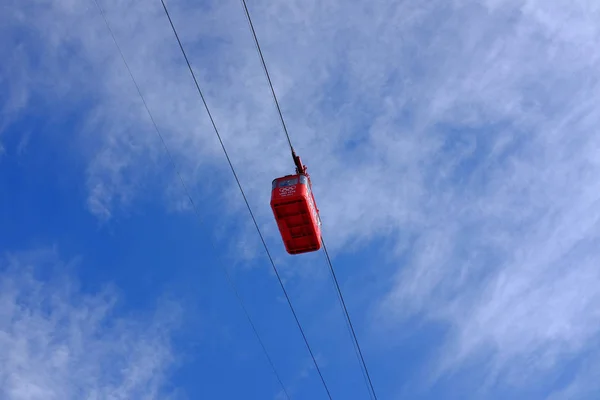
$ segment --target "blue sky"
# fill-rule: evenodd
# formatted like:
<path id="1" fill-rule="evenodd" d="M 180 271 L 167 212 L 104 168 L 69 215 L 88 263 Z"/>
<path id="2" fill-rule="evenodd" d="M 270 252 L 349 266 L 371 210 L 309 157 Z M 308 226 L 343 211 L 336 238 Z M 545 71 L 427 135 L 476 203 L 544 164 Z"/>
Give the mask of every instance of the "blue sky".
<path id="1" fill-rule="evenodd" d="M 310 171 L 328 245 L 379 399 L 595 399 L 600 397 L 600 131 L 600 8 L 596 2 L 581 0 L 435 0 L 427 2 L 311 0 L 279 2 L 253 0 L 248 3 L 294 145 Z M 222 271 L 228 269 L 292 399 L 326 399 L 324 392 L 158 1 L 99 0 L 201 215 L 197 219 L 93 1 L 4 0 L 0 18 L 0 390 L 3 399 L 283 399 L 281 389 Z M 271 179 L 293 172 L 286 141 L 239 0 L 207 1 L 172 0 L 168 5 L 232 160 L 335 400 L 369 398 L 322 254 L 286 255 L 269 207 Z"/>

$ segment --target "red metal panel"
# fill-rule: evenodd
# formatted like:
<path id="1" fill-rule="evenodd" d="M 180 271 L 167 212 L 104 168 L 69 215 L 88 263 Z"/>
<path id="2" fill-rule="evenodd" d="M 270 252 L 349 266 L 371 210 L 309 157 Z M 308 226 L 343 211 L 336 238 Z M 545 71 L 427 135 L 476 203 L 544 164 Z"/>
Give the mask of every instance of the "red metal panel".
<path id="1" fill-rule="evenodd" d="M 271 200 L 271 207 L 286 249 L 289 254 L 299 254 L 319 250 L 321 246 L 320 227 L 320 221 L 317 208 L 311 191 L 309 187 L 310 181 L 306 179 L 308 185 L 299 182 L 300 175 L 292 175 L 276 179 L 273 186 Z M 279 185 L 280 181 L 284 181 L 284 186 Z M 288 184 L 295 180 L 296 184 Z"/>

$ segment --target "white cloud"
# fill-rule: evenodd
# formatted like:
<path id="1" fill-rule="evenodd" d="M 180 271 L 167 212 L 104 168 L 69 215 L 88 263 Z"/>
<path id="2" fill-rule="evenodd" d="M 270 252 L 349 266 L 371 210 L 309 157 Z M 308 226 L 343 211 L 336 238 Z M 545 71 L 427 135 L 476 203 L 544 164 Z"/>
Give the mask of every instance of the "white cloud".
<path id="1" fill-rule="evenodd" d="M 399 237 L 397 253 L 409 262 L 400 266 L 382 310 L 396 323 L 411 314 L 448 322 L 453 328 L 444 365 L 460 365 L 486 346 L 493 346 L 497 370 L 513 365 L 519 357 L 536 356 L 535 370 L 553 367 L 561 354 L 585 352 L 582 342 L 598 335 L 600 328 L 590 317 L 600 304 L 594 289 L 599 279 L 594 268 L 599 263 L 593 245 L 598 238 L 597 210 L 600 169 L 599 111 L 600 11 L 595 1 L 482 1 L 468 0 L 419 2 L 330 0 L 276 3 L 254 0 L 250 7 L 295 146 L 309 167 L 331 250 L 357 248 L 379 238 Z M 12 2 L 6 26 L 12 29 L 29 28 L 40 44 L 23 43 L 22 80 L 13 80 L 14 93 L 40 92 L 69 109 L 78 96 L 93 100 L 79 139 L 90 160 L 87 171 L 90 209 L 99 216 L 109 217 L 115 208 L 129 205 L 167 167 L 158 142 L 93 2 L 44 2 L 43 12 L 24 8 L 33 2 Z M 234 163 L 261 224 L 278 241 L 268 202 L 270 179 L 290 171 L 287 149 L 239 2 L 215 2 L 205 6 L 171 0 L 171 10 Z M 208 191 L 225 200 L 233 211 L 245 211 L 159 4 L 103 0 L 107 14 L 161 129 L 195 197 Z M 177 205 L 181 199 L 170 182 L 165 196 Z M 31 63 L 30 54 L 45 54 L 42 66 Z M 229 187 L 219 193 L 224 176 Z"/>
<path id="2" fill-rule="evenodd" d="M 73 280 L 65 277 L 64 272 L 70 268 L 58 260 L 55 251 L 43 250 L 13 255 L 2 261 L 0 277 L 0 363 L 0 397 L 9 400 L 62 399 L 163 399 L 172 397 L 162 389 L 175 360 L 169 342 L 170 333 L 177 323 L 178 309 L 174 304 L 165 304 L 156 310 L 156 316 L 128 318 L 116 314 L 117 296 L 113 290 L 107 289 L 95 294 L 84 294 Z M 42 272 L 54 277 L 49 280 L 37 277 Z"/>
<path id="3" fill-rule="evenodd" d="M 412 261 L 398 272 L 395 286 L 384 303 L 383 311 L 401 318 L 415 314 L 450 323 L 452 339 L 445 348 L 441 369 L 458 370 L 468 361 L 485 354 L 490 362 L 490 382 L 496 383 L 500 373 L 504 383 L 529 387 L 541 384 L 540 378 L 562 366 L 567 358 L 589 353 L 598 354 L 593 344 L 600 333 L 598 318 L 600 303 L 597 288 L 600 284 L 598 246 L 600 239 L 599 187 L 600 179 L 598 124 L 600 115 L 593 105 L 598 103 L 598 50 L 600 31 L 587 13 L 598 15 L 598 8 L 590 2 L 497 2 L 478 23 L 465 19 L 461 22 L 472 41 L 486 31 L 496 31 L 492 41 L 481 41 L 479 48 L 469 49 L 467 69 L 450 68 L 443 96 L 436 95 L 435 114 L 444 113 L 444 120 L 461 129 L 474 126 L 479 133 L 465 135 L 475 143 L 475 153 L 467 152 L 441 171 L 455 175 L 450 183 L 444 175 L 437 175 L 431 187 L 440 182 L 444 191 L 431 190 L 431 225 L 417 234 L 416 246 L 408 254 Z M 500 129 L 488 123 L 501 121 Z M 452 49 L 460 54 L 467 46 Z"/>

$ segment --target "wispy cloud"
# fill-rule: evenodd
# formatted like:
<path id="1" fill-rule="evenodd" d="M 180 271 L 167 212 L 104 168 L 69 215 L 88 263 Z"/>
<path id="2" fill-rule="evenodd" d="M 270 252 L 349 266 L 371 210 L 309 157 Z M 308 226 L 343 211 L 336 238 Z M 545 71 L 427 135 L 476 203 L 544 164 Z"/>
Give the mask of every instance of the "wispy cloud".
<path id="1" fill-rule="evenodd" d="M 562 367 L 565 361 L 577 355 L 598 354 L 595 340 L 600 334 L 598 315 L 600 304 L 597 288 L 600 283 L 598 247 L 600 236 L 598 186 L 600 182 L 598 124 L 600 115 L 594 105 L 598 103 L 598 51 L 600 31 L 592 15 L 598 16 L 598 7 L 590 3 L 496 2 L 462 22 L 452 16 L 445 25 L 458 24 L 445 36 L 452 38 L 462 31 L 468 35 L 451 50 L 460 56 L 452 60 L 467 68 L 444 68 L 448 77 L 435 93 L 434 120 L 454 130 L 451 141 L 471 145 L 454 153 L 456 158 L 447 152 L 430 186 L 430 225 L 416 235 L 415 246 L 408 254 L 412 261 L 397 274 L 396 285 L 385 301 L 383 311 L 399 317 L 417 314 L 449 323 L 452 328 L 441 367 L 455 371 L 482 354 L 489 360 L 490 382 L 498 385 L 500 375 L 505 384 L 530 387 L 542 384 L 540 378 Z"/>
<path id="2" fill-rule="evenodd" d="M 331 250 L 358 249 L 381 238 L 397 241 L 396 254 L 402 259 L 381 307 L 389 324 L 400 324 L 408 315 L 444 321 L 452 328 L 441 367 L 460 366 L 483 349 L 493 349 L 491 371 L 505 371 L 519 364 L 521 357 L 533 357 L 532 370 L 540 371 L 557 366 L 562 355 L 586 352 L 586 342 L 598 336 L 597 255 L 600 166 L 599 112 L 600 12 L 596 1 L 520 1 L 344 2 L 337 0 L 275 3 L 258 0 L 249 5 L 295 145 L 311 171 Z M 12 2 L 2 20 L 10 33 L 28 27 L 30 37 L 18 39 L 23 52 L 18 74 L 26 78 L 9 81 L 19 99 L 60 99 L 63 109 L 80 97 L 90 101 L 78 140 L 90 159 L 87 172 L 90 210 L 103 218 L 134 201 L 147 182 L 168 179 L 158 173 L 166 167 L 161 148 L 93 2 L 45 1 L 43 12 L 31 2 Z M 181 1 L 168 2 L 223 136 L 262 226 L 277 239 L 268 204 L 270 179 L 290 171 L 287 150 L 238 0 L 198 4 Z M 215 139 L 158 3 L 101 1 L 186 181 L 197 195 L 209 191 L 225 201 L 234 212 L 244 211 Z M 164 197 L 178 205 L 177 192 L 170 183 Z M 44 54 L 42 66 L 33 63 L 31 54 Z"/>
<path id="3" fill-rule="evenodd" d="M 37 250 L 32 252 L 9 255 L 0 263 L 0 373 L 0 397 L 13 400 L 28 399 L 129 399 L 133 398 L 146 399 L 171 398 L 163 386 L 175 361 L 170 342 L 170 333 L 178 322 L 178 307 L 166 304 L 152 316 L 128 318 L 117 313 L 117 294 L 109 288 L 94 294 L 83 293 L 75 281 L 63 274 L 71 267 L 60 261 L 55 250 Z M 51 275 L 52 279 L 42 279 L 39 275 Z"/>

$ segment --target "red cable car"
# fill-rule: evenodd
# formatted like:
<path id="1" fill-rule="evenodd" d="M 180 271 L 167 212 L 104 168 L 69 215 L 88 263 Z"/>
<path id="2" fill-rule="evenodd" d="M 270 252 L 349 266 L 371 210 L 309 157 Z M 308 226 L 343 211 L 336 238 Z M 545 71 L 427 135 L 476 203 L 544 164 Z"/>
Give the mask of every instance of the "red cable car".
<path id="1" fill-rule="evenodd" d="M 292 149 L 292 153 L 296 167 L 296 174 L 274 179 L 272 183 L 271 207 L 286 249 L 289 254 L 298 254 L 315 251 L 321 249 L 321 221 L 312 190 L 310 178 L 305 166 L 303 166 L 300 159 Z"/>

